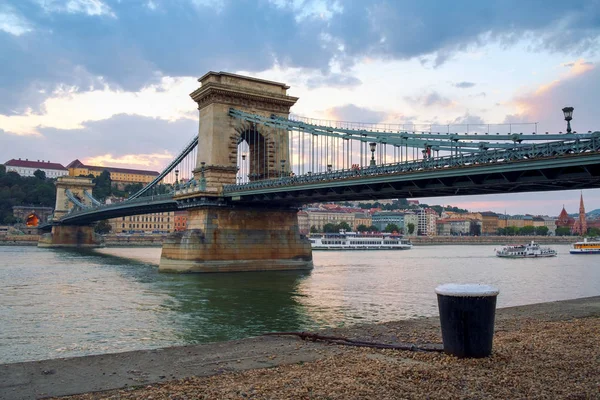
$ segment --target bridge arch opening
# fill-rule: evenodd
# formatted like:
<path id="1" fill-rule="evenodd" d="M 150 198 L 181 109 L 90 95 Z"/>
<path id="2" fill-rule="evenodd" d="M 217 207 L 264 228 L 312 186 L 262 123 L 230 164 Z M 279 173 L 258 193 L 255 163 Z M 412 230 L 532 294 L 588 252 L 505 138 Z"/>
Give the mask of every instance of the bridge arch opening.
<path id="1" fill-rule="evenodd" d="M 29 214 L 26 219 L 26 226 L 29 227 L 36 227 L 38 226 L 40 222 L 40 218 L 38 216 L 35 212 L 33 212 Z"/>
<path id="2" fill-rule="evenodd" d="M 278 177 L 275 161 L 277 143 L 271 139 L 269 134 L 258 129 L 255 124 L 253 124 L 238 131 L 237 144 L 235 149 L 236 153 L 237 166 L 236 183 L 244 183 Z"/>

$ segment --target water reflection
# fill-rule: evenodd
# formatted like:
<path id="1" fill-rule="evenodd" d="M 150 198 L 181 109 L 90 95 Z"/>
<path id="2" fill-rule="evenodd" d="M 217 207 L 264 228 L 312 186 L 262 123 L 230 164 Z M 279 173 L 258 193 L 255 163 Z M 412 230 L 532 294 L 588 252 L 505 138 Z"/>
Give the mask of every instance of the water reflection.
<path id="1" fill-rule="evenodd" d="M 122 351 L 226 340 L 257 335 L 268 331 L 306 330 L 364 322 L 378 322 L 438 314 L 434 287 L 441 283 L 458 282 L 476 282 L 492 284 L 500 289 L 499 307 L 598 295 L 600 286 L 599 257 L 569 256 L 567 246 L 555 246 L 559 253 L 556 258 L 533 260 L 504 260 L 493 256 L 493 246 L 424 246 L 401 252 L 314 252 L 315 269 L 309 272 L 263 272 L 216 274 L 166 274 L 157 272 L 161 248 L 111 248 L 94 251 L 53 250 L 21 247 L 0 247 L 0 363 Z"/>
<path id="2" fill-rule="evenodd" d="M 297 287 L 310 273 L 304 272 L 281 271 L 277 272 L 171 275 L 164 277 L 157 285 L 162 292 L 169 294 L 170 300 L 163 304 L 172 312 L 167 316 L 173 325 L 177 325 L 177 336 L 183 341 L 189 343 L 219 341 L 256 335 L 272 331 L 301 329 L 302 327 L 314 325 L 305 310 L 297 300 Z"/>

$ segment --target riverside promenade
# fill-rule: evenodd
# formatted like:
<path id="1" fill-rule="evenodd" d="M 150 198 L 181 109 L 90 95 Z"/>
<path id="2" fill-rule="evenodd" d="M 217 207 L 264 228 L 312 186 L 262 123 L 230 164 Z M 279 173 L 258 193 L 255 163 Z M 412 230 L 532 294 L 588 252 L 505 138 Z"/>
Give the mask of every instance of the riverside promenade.
<path id="1" fill-rule="evenodd" d="M 440 398 L 599 398 L 600 389 L 600 296 L 587 298 L 497 309 L 493 355 L 484 359 L 460 359 L 437 352 L 420 352 L 349 347 L 321 342 L 303 341 L 297 337 L 283 336 L 264 336 L 228 342 L 82 357 L 0 365 L 0 399 L 30 399 L 74 395 L 68 399 L 231 399 L 248 398 L 295 399 Z M 318 333 L 381 343 L 403 343 L 430 344 L 441 343 L 439 319 L 434 317 L 323 331 Z"/>

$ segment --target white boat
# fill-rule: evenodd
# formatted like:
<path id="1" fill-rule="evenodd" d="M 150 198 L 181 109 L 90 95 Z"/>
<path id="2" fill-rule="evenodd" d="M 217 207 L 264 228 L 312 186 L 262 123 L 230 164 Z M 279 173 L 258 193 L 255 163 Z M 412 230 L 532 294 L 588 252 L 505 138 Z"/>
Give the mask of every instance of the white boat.
<path id="1" fill-rule="evenodd" d="M 573 244 L 570 250 L 570 254 L 600 254 L 600 240 L 597 239 L 589 241 L 585 237 L 583 242 L 577 242 Z"/>
<path id="2" fill-rule="evenodd" d="M 541 247 L 533 241 L 529 244 L 521 245 L 515 245 L 505 246 L 500 250 L 496 251 L 496 257 L 515 258 L 532 258 L 549 257 L 553 257 L 557 255 L 556 251 L 548 247 Z"/>
<path id="3" fill-rule="evenodd" d="M 412 244 L 409 239 L 405 239 L 401 236 L 388 233 L 376 233 L 372 234 L 352 232 L 342 232 L 338 233 L 311 234 L 309 238 L 313 250 L 407 250 L 412 248 Z"/>

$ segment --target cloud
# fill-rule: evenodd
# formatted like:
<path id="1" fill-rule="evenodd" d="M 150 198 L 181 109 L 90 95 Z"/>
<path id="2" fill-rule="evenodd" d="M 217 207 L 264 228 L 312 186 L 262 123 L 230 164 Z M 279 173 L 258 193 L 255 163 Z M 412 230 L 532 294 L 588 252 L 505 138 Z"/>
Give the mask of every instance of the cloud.
<path id="1" fill-rule="evenodd" d="M 372 123 L 379 123 L 385 121 L 387 118 L 387 113 L 357 106 L 353 104 L 348 104 L 341 106 L 332 108 L 327 110 L 326 113 L 331 119 L 338 121 L 342 121 Z"/>
<path id="2" fill-rule="evenodd" d="M 426 107 L 430 107 L 437 106 L 445 108 L 448 107 L 452 107 L 454 104 L 454 102 L 448 98 L 439 94 L 439 93 L 435 91 L 431 91 L 430 93 L 419 96 L 413 97 L 404 97 L 410 103 L 418 103 Z"/>
<path id="3" fill-rule="evenodd" d="M 16 36 L 20 36 L 32 30 L 30 23 L 23 17 L 16 14 L 13 8 L 12 8 L 7 5 L 0 5 L 0 30 L 12 35 Z"/>
<path id="4" fill-rule="evenodd" d="M 313 76 L 307 80 L 306 85 L 309 89 L 319 88 L 320 87 L 343 88 L 350 88 L 358 86 L 362 84 L 361 80 L 353 76 L 342 74 L 330 73 L 332 74 L 325 75 Z"/>
<path id="5" fill-rule="evenodd" d="M 543 90 L 539 89 L 521 95 L 514 98 L 511 104 L 517 111 L 508 115 L 504 118 L 506 123 L 521 122 L 538 122 L 538 132 L 548 131 L 556 133 L 566 129 L 562 108 L 566 106 L 573 106 L 575 109 L 571 123 L 573 130 L 583 132 L 600 130 L 600 126 L 597 125 L 598 118 L 597 113 L 597 95 L 600 91 L 600 67 L 583 63 L 575 63 L 570 69 L 569 73 L 560 79 L 555 80 L 551 84 L 543 85 Z"/>
<path id="6" fill-rule="evenodd" d="M 168 163 L 197 132 L 197 121 L 182 119 L 171 122 L 154 118 L 121 114 L 105 120 L 84 123 L 83 128 L 70 130 L 50 128 L 40 128 L 40 135 L 16 135 L 0 131 L 0 142 L 4 144 L 0 148 L 0 160 L 15 158 L 43 159 L 66 164 L 77 158 L 81 160 L 96 160 L 100 162 L 132 166 L 139 165 L 157 168 Z"/>
<path id="7" fill-rule="evenodd" d="M 471 115 L 468 112 L 464 115 L 456 118 L 452 121 L 449 123 L 453 124 L 466 125 L 464 124 L 475 125 L 484 125 L 486 124 L 484 120 L 480 117 L 479 116 Z"/>
<path id="8" fill-rule="evenodd" d="M 452 85 L 458 88 L 470 88 L 475 86 L 476 84 L 472 82 L 462 81 L 464 82 L 459 82 Z"/>
<path id="9" fill-rule="evenodd" d="M 213 2 L 196 0 L 178 1 L 39 0 L 35 1 L 9 0 L 12 19 L 28 23 L 7 23 L 1 18 L 0 44 L 0 113 L 21 113 L 30 108 L 35 110 L 58 88 L 66 86 L 82 92 L 104 84 L 120 90 L 136 91 L 165 77 L 198 76 L 209 70 L 219 70 L 259 72 L 276 66 L 311 69 L 329 74 L 333 65 L 340 65 L 343 72 L 366 58 L 385 60 L 432 59 L 434 66 L 442 64 L 458 51 L 497 42 L 507 46 L 525 39 L 533 42 L 538 50 L 584 55 L 597 48 L 600 31 L 596 0 L 586 0 L 564 7 L 563 3 L 538 0 L 519 2 L 512 0 L 497 2 L 478 2 L 463 0 L 433 6 L 430 2 L 396 2 L 385 0 L 373 0 L 366 2 L 259 0 L 255 2 L 223 0 Z"/>

